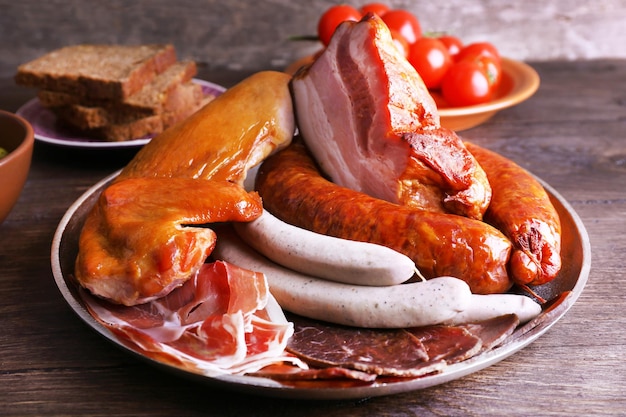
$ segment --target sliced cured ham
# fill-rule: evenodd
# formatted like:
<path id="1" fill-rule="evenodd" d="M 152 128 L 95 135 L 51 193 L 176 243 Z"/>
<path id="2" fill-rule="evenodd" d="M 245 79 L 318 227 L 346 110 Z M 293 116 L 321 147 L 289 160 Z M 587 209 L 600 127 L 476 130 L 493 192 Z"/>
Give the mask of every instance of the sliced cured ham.
<path id="1" fill-rule="evenodd" d="M 416 71 L 398 51 L 385 24 L 376 15 L 368 15 L 359 22 L 345 22 L 338 27 L 328 47 L 310 66 L 302 68 L 291 81 L 299 131 L 323 171 L 337 184 L 392 202 L 440 212 L 450 212 L 480 220 L 489 203 L 491 192 L 485 173 L 454 132 L 440 126 L 439 117 L 435 103 Z"/>
<path id="2" fill-rule="evenodd" d="M 449 365 L 466 360 L 478 354 L 499 346 L 514 330 L 520 322 L 515 315 L 509 314 L 486 320 L 456 326 L 440 325 L 391 330 L 385 329 L 365 329 L 334 325 L 293 315 L 289 317 L 295 327 L 294 334 L 288 343 L 287 349 L 310 365 L 311 369 L 303 371 L 294 368 L 289 372 L 282 368 L 270 367 L 265 376 L 281 380 L 315 379 L 317 370 L 327 369 L 329 374 L 339 376 L 338 367 L 375 375 L 379 377 L 416 377 L 443 371 Z M 358 374 L 345 373 L 344 379 L 361 379 Z M 264 369 L 257 374 L 264 375 Z"/>
<path id="3" fill-rule="evenodd" d="M 293 325 L 286 320 L 280 309 L 270 304 L 271 298 L 264 275 L 220 261 L 211 264 L 205 264 L 183 285 L 162 298 L 138 306 L 124 306 L 110 303 L 82 291 L 83 298 L 92 315 L 128 346 L 146 356 L 204 375 L 214 376 L 226 373 L 243 374 L 256 371 L 269 365 L 286 363 L 306 368 L 303 363 L 285 352 L 286 342 L 293 332 Z"/>
<path id="4" fill-rule="evenodd" d="M 79 252 L 75 266 L 75 276 L 79 283 L 96 295 L 124 305 L 132 305 L 146 302 L 165 295 L 188 279 L 200 268 L 215 246 L 216 236 L 214 231 L 207 227 L 192 227 L 216 222 L 233 221 L 249 221 L 259 216 L 262 212 L 261 200 L 256 193 L 248 193 L 241 186 L 223 181 L 211 181 L 180 178 L 136 178 L 119 181 L 105 189 L 84 223 L 79 240 Z"/>
<path id="5" fill-rule="evenodd" d="M 416 377 L 443 370 L 446 364 L 443 360 L 430 361 L 427 351 L 419 339 L 401 329 L 367 329 L 332 325 L 299 317 L 293 319 L 296 326 L 294 336 L 288 343 L 288 349 L 311 365 L 318 367 L 343 367 L 377 375 L 389 376 Z"/>
<path id="6" fill-rule="evenodd" d="M 281 381 L 308 381 L 315 380 L 319 381 L 338 380 L 348 380 L 369 382 L 373 382 L 377 378 L 376 374 L 339 367 L 315 368 L 303 369 L 288 365 L 270 365 L 256 373 L 250 374 Z"/>

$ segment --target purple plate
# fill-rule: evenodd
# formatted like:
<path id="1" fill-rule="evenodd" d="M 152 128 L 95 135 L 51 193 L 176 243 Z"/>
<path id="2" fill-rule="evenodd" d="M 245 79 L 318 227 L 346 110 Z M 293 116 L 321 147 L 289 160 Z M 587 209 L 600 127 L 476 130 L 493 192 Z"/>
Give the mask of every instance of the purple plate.
<path id="1" fill-rule="evenodd" d="M 79 148 L 117 148 L 142 146 L 149 142 L 152 137 L 147 137 L 119 142 L 109 142 L 92 138 L 81 136 L 74 131 L 64 128 L 57 123 L 57 118 L 53 112 L 41 105 L 40 101 L 36 97 L 18 109 L 16 113 L 29 121 L 34 130 L 36 140 L 55 145 Z M 198 79 L 193 79 L 193 82 L 201 85 L 205 95 L 213 94 L 217 96 L 224 92 L 225 88 L 219 85 L 206 81 Z"/>

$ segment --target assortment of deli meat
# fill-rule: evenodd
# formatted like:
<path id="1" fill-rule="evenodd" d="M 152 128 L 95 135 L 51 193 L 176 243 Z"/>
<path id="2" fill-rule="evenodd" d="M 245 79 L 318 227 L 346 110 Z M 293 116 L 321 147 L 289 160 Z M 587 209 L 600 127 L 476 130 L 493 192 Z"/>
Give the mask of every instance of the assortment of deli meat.
<path id="1" fill-rule="evenodd" d="M 508 159 L 461 140 L 454 132 L 440 126 L 437 109 L 418 74 L 398 52 L 384 23 L 374 15 L 340 25 L 324 53 L 293 76 L 271 71 L 255 73 L 147 144 L 103 191 L 82 227 L 74 274 L 91 314 L 128 346 L 149 357 L 205 375 L 248 374 L 283 380 L 351 380 L 369 383 L 383 377 L 416 377 L 442 371 L 448 364 L 461 361 L 500 344 L 520 324 L 540 315 L 542 306 L 528 295 L 509 293 L 512 285 L 539 285 L 556 278 L 561 266 L 559 217 L 542 186 L 528 173 Z M 368 266 L 381 276 L 363 272 Z"/>

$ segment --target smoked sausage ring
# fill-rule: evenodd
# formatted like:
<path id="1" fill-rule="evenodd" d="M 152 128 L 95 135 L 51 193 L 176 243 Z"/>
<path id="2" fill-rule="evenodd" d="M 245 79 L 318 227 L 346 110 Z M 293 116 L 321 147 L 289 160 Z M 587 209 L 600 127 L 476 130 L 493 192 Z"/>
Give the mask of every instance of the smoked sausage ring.
<path id="1" fill-rule="evenodd" d="M 358 241 L 366 241 L 383 245 L 405 254 L 414 261 L 418 269 L 428 278 L 447 275 L 459 278 L 467 282 L 474 294 L 500 293 L 506 291 L 513 285 L 506 272 L 512 244 L 497 228 L 480 221 L 456 215 L 431 212 L 395 204 L 337 185 L 324 178 L 303 144 L 296 140 L 287 148 L 269 157 L 261 166 L 257 175 L 255 187 L 262 198 L 265 209 L 284 221 L 315 232 Z"/>
<path id="2" fill-rule="evenodd" d="M 479 163 L 485 172 L 492 188 L 492 199 L 483 219 L 500 230 L 514 243 L 508 272 L 515 283 L 523 285 L 539 285 L 549 282 L 557 276 L 561 268 L 561 226 L 559 216 L 543 186 L 526 170 L 514 162 L 494 152 L 471 143 L 465 145 Z"/>

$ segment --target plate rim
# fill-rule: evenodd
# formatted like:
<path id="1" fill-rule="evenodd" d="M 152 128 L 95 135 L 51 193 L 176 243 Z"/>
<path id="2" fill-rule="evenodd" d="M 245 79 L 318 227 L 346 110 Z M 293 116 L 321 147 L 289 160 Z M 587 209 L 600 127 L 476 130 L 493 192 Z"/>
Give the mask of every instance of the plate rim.
<path id="1" fill-rule="evenodd" d="M 50 111 L 41 105 L 38 98 L 34 97 L 19 107 L 16 113 L 27 120 L 33 127 L 35 140 L 44 143 L 56 146 L 81 149 L 116 149 L 138 147 L 143 146 L 152 139 L 147 137 L 124 141 L 115 142 L 95 140 L 90 138 L 68 140 L 50 137 L 37 132 L 37 121 L 28 117 L 28 112 L 35 108 L 40 107 L 42 108 L 37 110 Z M 226 87 L 209 81 L 197 78 L 192 78 L 192 82 L 220 93 L 226 92 Z"/>
<path id="2" fill-rule="evenodd" d="M 535 176 L 552 198 L 559 203 L 571 218 L 577 233 L 580 237 L 581 253 L 581 268 L 575 284 L 548 323 L 541 320 L 544 313 L 517 329 L 515 338 L 496 348 L 464 361 L 447 366 L 443 372 L 411 380 L 345 388 L 309 388 L 288 386 L 267 378 L 235 375 L 206 376 L 170 365 L 142 355 L 121 342 L 105 326 L 101 325 L 73 295 L 61 268 L 60 251 L 66 227 L 82 204 L 101 188 L 116 177 L 122 170 L 118 170 L 107 176 L 89 188 L 70 206 L 61 219 L 53 237 L 51 248 L 51 265 L 54 279 L 58 289 L 67 303 L 83 322 L 117 347 L 129 352 L 137 358 L 166 371 L 203 383 L 220 386 L 241 392 L 280 398 L 316 400 L 344 400 L 391 395 L 424 389 L 452 381 L 484 369 L 511 356 L 527 346 L 544 334 L 564 316 L 578 299 L 587 282 L 591 266 L 591 246 L 587 231 L 578 214 L 562 195 L 546 182 Z"/>

